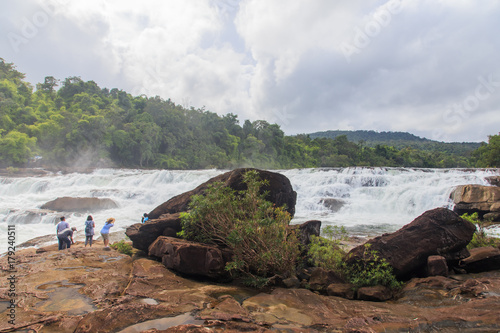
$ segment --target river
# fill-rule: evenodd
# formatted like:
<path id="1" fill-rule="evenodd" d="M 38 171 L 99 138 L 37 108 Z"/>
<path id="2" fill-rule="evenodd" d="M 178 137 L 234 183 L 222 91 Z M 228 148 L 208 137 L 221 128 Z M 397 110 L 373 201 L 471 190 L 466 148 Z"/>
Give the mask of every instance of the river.
<path id="1" fill-rule="evenodd" d="M 321 220 L 324 225 L 344 225 L 350 234 L 365 237 L 369 237 L 395 231 L 426 211 L 438 207 L 454 207 L 448 197 L 455 186 L 466 184 L 489 185 L 485 177 L 499 174 L 499 169 L 426 169 L 404 168 L 371 168 L 354 167 L 342 168 L 275 170 L 289 178 L 297 196 L 296 213 L 292 225 L 314 219 Z M 117 169 L 97 169 L 90 173 L 56 173 L 42 176 L 20 177 L 0 177 L 0 238 L 7 240 L 7 226 L 15 226 L 17 245 L 38 236 L 54 234 L 56 225 L 62 213 L 40 210 L 42 204 L 60 197 L 87 197 L 110 198 L 118 204 L 120 208 L 94 212 L 77 213 L 67 212 L 63 213 L 70 225 L 78 227 L 75 239 L 84 239 L 83 225 L 88 214 L 93 215 L 98 231 L 108 217 L 114 217 L 116 221 L 115 231 L 124 231 L 127 226 L 139 222 L 142 215 L 176 195 L 190 190 L 209 179 L 226 171 L 224 170 L 196 170 L 188 171 Z M 325 202 L 334 205 L 328 208 Z"/>

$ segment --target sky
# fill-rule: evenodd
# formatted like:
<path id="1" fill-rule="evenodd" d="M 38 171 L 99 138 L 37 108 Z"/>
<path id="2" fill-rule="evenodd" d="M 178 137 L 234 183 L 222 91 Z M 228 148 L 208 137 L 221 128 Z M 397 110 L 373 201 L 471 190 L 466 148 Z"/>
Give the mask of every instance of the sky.
<path id="1" fill-rule="evenodd" d="M 404 131 L 433 140 L 449 142 L 487 142 L 489 135 L 500 134 L 500 0 L 349 0 L 343 1 L 321 0 L 80 0 L 0 0 L 0 57 L 16 66 L 34 86 L 49 75 L 61 80 L 76 75 L 87 81 L 93 80 L 101 87 L 122 89 L 133 95 L 159 96 L 187 107 L 200 108 L 223 115 L 230 113 L 237 115 L 241 125 L 246 120 L 263 120 L 278 124 L 287 135 L 333 130 Z"/>

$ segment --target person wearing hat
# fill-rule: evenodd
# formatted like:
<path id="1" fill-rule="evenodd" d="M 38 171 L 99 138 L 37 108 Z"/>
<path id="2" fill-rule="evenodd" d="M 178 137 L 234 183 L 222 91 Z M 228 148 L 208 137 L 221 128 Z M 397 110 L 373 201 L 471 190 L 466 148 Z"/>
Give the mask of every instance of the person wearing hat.
<path id="1" fill-rule="evenodd" d="M 110 228 L 114 226 L 115 219 L 113 218 L 108 218 L 105 224 L 101 230 L 101 235 L 103 239 L 105 248 L 109 248 L 109 234 Z"/>
<path id="2" fill-rule="evenodd" d="M 70 248 L 73 243 L 74 245 L 73 235 L 74 231 L 77 231 L 76 227 L 71 227 L 73 228 L 67 228 L 59 232 L 57 237 L 59 241 L 63 244 L 62 249 L 66 248 Z"/>

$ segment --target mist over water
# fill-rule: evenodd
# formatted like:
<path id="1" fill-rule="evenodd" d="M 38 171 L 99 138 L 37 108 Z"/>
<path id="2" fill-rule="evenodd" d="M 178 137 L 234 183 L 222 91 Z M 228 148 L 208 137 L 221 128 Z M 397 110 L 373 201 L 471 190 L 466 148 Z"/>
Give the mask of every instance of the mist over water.
<path id="1" fill-rule="evenodd" d="M 120 169 L 98 169 L 91 173 L 56 174 L 48 176 L 20 177 L 0 177 L 0 239 L 7 239 L 7 225 L 16 225 L 16 244 L 21 243 L 38 236 L 55 234 L 55 225 L 63 214 L 71 226 L 77 227 L 76 240 L 84 239 L 84 221 L 89 214 L 95 218 L 97 234 L 107 218 L 113 217 L 117 220 L 112 232 L 123 231 L 130 225 L 139 222 L 143 213 L 148 212 L 174 196 L 190 190 L 226 170 L 205 170 L 183 171 Z M 338 169 L 297 169 L 276 171 L 288 177 L 297 193 L 296 215 L 291 223 L 300 223 L 314 219 L 321 220 L 324 225 L 345 225 L 350 233 L 361 236 L 372 236 L 397 230 L 427 210 L 439 207 L 453 208 L 448 196 L 455 186 L 466 184 L 488 185 L 486 177 L 498 174 L 498 170 L 485 170 L 381 168 L 342 168 Z M 39 208 L 44 204 L 59 197 L 87 197 L 110 198 L 118 204 L 119 208 L 102 211 L 80 213 L 44 211 Z"/>

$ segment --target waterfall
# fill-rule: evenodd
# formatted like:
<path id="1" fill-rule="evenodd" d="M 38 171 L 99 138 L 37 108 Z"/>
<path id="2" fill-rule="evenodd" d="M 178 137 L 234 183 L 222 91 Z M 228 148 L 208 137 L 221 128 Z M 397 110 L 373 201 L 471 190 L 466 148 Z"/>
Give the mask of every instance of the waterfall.
<path id="1" fill-rule="evenodd" d="M 22 177 L 0 177 L 0 234 L 6 239 L 8 225 L 16 225 L 16 243 L 18 244 L 38 236 L 54 234 L 59 217 L 64 214 L 71 226 L 78 227 L 77 239 L 83 238 L 83 226 L 87 215 L 93 215 L 98 232 L 107 218 L 114 217 L 116 221 L 115 231 L 124 230 L 129 225 L 140 222 L 141 216 L 174 196 L 190 190 L 225 170 L 205 170 L 183 171 L 119 169 L 98 169 L 90 173 L 55 174 L 44 176 Z M 313 219 L 321 220 L 324 225 L 344 225 L 351 233 L 363 236 L 395 231 L 427 210 L 439 207 L 452 207 L 448 196 L 456 185 L 477 184 L 487 185 L 485 177 L 498 174 L 498 170 L 482 169 L 422 169 L 400 168 L 336 168 L 332 169 L 297 169 L 276 171 L 288 177 L 297 193 L 296 215 L 291 223 L 300 223 Z M 119 208 L 102 211 L 79 213 L 61 213 L 39 209 L 43 204 L 59 197 L 87 197 L 110 198 L 118 204 Z"/>
<path id="2" fill-rule="evenodd" d="M 403 168 L 368 168 L 354 167 L 336 169 L 295 169 L 282 172 L 291 180 L 293 188 L 297 191 L 296 214 L 294 218 L 295 223 L 313 219 L 321 220 L 323 225 L 332 225 L 345 226 L 351 234 L 356 234 L 360 236 L 372 236 L 395 231 L 411 221 L 426 211 L 439 207 L 454 208 L 449 196 L 456 185 L 471 184 L 489 185 L 484 178 L 497 174 L 498 170 L 472 169 L 425 169 Z M 335 202 L 334 209 L 328 207 L 327 202 Z"/>

